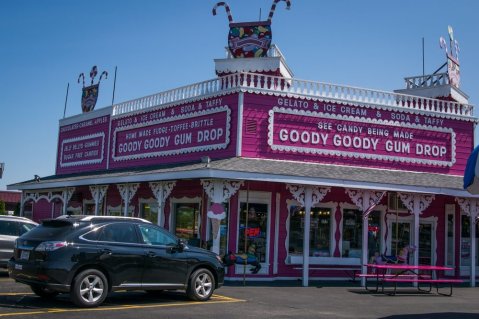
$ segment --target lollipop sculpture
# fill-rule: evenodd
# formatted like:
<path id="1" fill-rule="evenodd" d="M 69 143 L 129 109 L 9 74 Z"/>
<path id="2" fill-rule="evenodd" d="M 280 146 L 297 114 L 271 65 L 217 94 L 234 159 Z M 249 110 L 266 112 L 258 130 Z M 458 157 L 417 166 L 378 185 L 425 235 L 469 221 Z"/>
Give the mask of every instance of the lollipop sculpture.
<path id="1" fill-rule="evenodd" d="M 274 0 L 267 21 L 234 23 L 230 8 L 226 2 L 218 2 L 214 7 L 212 11 L 213 15 L 216 15 L 217 7 L 224 6 L 226 11 L 229 22 L 228 48 L 235 59 L 236 58 L 265 57 L 269 48 L 270 48 L 272 38 L 271 21 L 278 2 L 285 1 L 287 6 L 286 9 L 290 10 L 291 2 L 288 0 Z"/>
<path id="2" fill-rule="evenodd" d="M 107 71 L 103 71 L 100 76 L 99 80 L 97 84 L 92 84 L 94 83 L 94 79 L 97 75 L 98 71 L 97 70 L 97 66 L 93 66 L 90 72 L 91 83 L 90 86 L 85 87 L 85 78 L 84 73 L 80 74 L 77 82 L 80 83 L 80 79 L 82 79 L 83 86 L 82 91 L 82 97 L 81 104 L 83 113 L 89 112 L 94 110 L 97 100 L 99 92 L 99 84 L 104 74 L 106 79 L 108 75 Z"/>

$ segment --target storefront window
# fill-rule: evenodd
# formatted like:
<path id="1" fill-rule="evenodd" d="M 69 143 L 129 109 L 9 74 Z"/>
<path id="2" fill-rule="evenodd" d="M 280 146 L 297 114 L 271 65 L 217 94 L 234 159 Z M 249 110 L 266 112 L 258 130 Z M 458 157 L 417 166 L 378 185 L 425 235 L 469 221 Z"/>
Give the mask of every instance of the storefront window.
<path id="1" fill-rule="evenodd" d="M 349 257 L 360 258 L 362 255 L 362 215 L 361 211 L 357 210 L 346 210 L 343 215 L 342 244 L 342 257 Z"/>
<path id="2" fill-rule="evenodd" d="M 446 265 L 450 266 L 454 265 L 454 214 L 448 214 L 447 217 L 447 226 L 446 249 Z"/>
<path id="3" fill-rule="evenodd" d="M 393 222 L 391 228 L 392 232 L 391 249 L 392 255 L 396 256 L 400 255 L 402 249 L 411 245 L 411 222 Z"/>
<path id="4" fill-rule="evenodd" d="M 241 202 L 240 207 L 238 252 L 243 253 L 247 251 L 250 253 L 254 252 L 254 254 L 259 262 L 266 262 L 266 253 L 268 213 L 268 204 L 248 203 Z"/>
<path id="5" fill-rule="evenodd" d="M 462 215 L 461 218 L 461 266 L 471 266 L 470 249 L 471 245 L 470 224 L 470 217 L 466 215 Z M 479 246 L 478 248 L 479 228 L 479 224 L 476 223 L 476 259 L 475 264 L 478 265 L 478 254 Z"/>
<path id="6" fill-rule="evenodd" d="M 174 203 L 174 211 L 176 223 L 175 229 L 175 233 L 177 237 L 185 239 L 188 241 L 194 240 L 199 238 L 199 230 L 200 216 L 199 203 Z"/>
<path id="7" fill-rule="evenodd" d="M 373 257 L 376 252 L 380 255 L 381 253 L 381 213 L 378 211 L 372 211 L 368 216 L 368 258 Z"/>
<path id="8" fill-rule="evenodd" d="M 309 252 L 309 256 L 320 257 L 327 257 L 331 256 L 331 210 L 327 208 L 317 208 L 315 207 L 311 209 L 310 243 Z M 292 206 L 290 210 L 290 220 L 289 243 L 289 252 L 292 254 L 303 254 L 304 219 L 305 211 L 304 207 Z"/>
<path id="9" fill-rule="evenodd" d="M 153 224 L 157 224 L 158 222 L 158 206 L 157 202 L 143 202 L 145 203 L 141 203 L 140 207 L 141 217 L 153 223 Z"/>
<path id="10" fill-rule="evenodd" d="M 83 209 L 84 207 L 84 211 L 83 214 L 86 215 L 95 215 L 95 203 L 89 202 L 84 202 Z M 99 215 L 101 215 L 102 210 L 101 209 L 101 205 L 100 203 L 99 211 Z"/>

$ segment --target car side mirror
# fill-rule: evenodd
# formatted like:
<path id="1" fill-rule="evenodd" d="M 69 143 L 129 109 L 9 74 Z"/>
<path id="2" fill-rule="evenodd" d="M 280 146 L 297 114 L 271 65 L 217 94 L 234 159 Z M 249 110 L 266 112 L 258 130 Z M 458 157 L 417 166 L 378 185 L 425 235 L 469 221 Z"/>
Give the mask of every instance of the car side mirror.
<path id="1" fill-rule="evenodd" d="M 185 241 L 181 239 L 178 239 L 177 246 L 178 251 L 181 252 L 185 249 L 186 245 Z"/>
<path id="2" fill-rule="evenodd" d="M 185 249 L 186 245 L 186 244 L 182 239 L 178 239 L 176 245 L 171 246 L 168 248 L 168 252 L 171 253 L 181 252 Z"/>

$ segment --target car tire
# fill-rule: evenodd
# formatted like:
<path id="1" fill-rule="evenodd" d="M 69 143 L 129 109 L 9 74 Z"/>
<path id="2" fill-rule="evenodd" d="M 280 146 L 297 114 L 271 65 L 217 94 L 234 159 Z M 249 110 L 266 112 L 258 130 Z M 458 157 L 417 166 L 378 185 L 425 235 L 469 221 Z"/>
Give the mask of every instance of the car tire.
<path id="1" fill-rule="evenodd" d="M 108 282 L 105 276 L 101 271 L 94 269 L 87 269 L 78 274 L 75 278 L 72 286 L 71 295 L 71 299 L 77 306 L 82 307 L 96 307 L 103 303 L 107 296 L 108 292 Z"/>
<path id="2" fill-rule="evenodd" d="M 209 270 L 204 268 L 200 268 L 193 272 L 190 277 L 188 282 L 188 286 L 186 291 L 187 295 L 191 300 L 198 301 L 205 301 L 209 299 L 213 293 L 215 288 L 215 280 L 213 274 Z"/>
<path id="3" fill-rule="evenodd" d="M 33 293 L 42 298 L 47 299 L 53 298 L 57 296 L 60 293 L 43 286 L 35 285 L 31 285 L 30 287 L 33 292 Z"/>

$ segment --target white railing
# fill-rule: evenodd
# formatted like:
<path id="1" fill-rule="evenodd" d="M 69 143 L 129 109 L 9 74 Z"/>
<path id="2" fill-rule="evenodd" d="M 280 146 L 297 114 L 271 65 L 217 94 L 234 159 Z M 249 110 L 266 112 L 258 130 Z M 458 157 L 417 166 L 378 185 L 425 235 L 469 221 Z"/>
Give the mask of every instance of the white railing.
<path id="1" fill-rule="evenodd" d="M 163 92 L 145 97 L 113 105 L 113 116 L 131 112 L 151 107 L 169 104 L 204 96 L 212 95 L 237 90 L 254 90 L 277 94 L 286 94 L 346 102 L 380 105 L 390 107 L 410 109 L 469 117 L 473 117 L 473 106 L 471 105 L 422 97 L 375 90 L 310 81 L 251 73 L 235 73 L 229 75 Z"/>
<path id="2" fill-rule="evenodd" d="M 430 87 L 440 86 L 442 85 L 449 84 L 448 75 L 447 73 L 438 73 L 434 74 L 421 76 L 408 77 L 404 78 L 406 85 L 407 89 L 423 88 Z"/>

